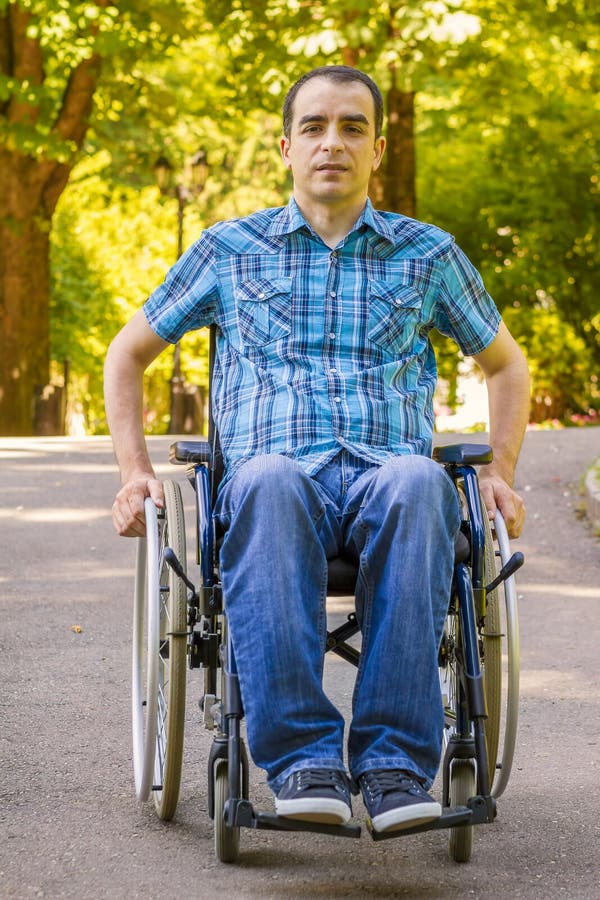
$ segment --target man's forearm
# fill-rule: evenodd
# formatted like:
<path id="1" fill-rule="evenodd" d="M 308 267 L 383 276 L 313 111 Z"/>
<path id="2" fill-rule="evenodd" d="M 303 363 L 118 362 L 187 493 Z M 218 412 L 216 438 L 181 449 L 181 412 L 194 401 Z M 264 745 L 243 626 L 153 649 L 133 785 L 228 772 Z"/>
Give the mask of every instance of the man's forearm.
<path id="1" fill-rule="evenodd" d="M 524 435 L 529 420 L 530 402 L 530 384 L 527 364 L 524 358 L 517 358 L 512 364 L 487 377 L 490 418 L 490 442 L 495 458 L 490 465 L 481 469 L 482 474 L 497 474 L 512 486 L 516 464 Z"/>
<path id="2" fill-rule="evenodd" d="M 143 426 L 143 379 L 144 367 L 129 354 L 117 346 L 111 346 L 106 357 L 104 387 L 107 419 L 123 483 L 143 474 L 154 476 L 153 468 L 148 455 Z"/>

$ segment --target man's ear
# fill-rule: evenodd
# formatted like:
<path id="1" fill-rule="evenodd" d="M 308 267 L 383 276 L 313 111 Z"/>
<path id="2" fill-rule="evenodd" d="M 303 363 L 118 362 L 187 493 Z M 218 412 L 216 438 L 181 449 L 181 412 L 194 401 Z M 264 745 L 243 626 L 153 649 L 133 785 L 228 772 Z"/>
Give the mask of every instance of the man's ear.
<path id="1" fill-rule="evenodd" d="M 373 162 L 372 171 L 376 171 L 379 167 L 381 163 L 385 151 L 386 143 L 386 139 L 382 136 L 376 139 L 374 147 L 374 155 Z"/>
<path id="2" fill-rule="evenodd" d="M 290 144 L 289 139 L 284 136 L 280 140 L 280 149 L 283 162 L 285 166 L 288 170 L 291 169 L 291 162 L 289 158 L 289 150 Z"/>

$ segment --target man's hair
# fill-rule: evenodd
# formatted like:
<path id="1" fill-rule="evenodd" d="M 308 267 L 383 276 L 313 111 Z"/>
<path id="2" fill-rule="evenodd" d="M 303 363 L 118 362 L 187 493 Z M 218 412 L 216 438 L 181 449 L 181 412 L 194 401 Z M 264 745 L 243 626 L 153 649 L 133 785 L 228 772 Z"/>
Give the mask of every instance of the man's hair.
<path id="1" fill-rule="evenodd" d="M 297 94 L 301 87 L 309 81 L 315 78 L 326 78 L 332 81 L 341 83 L 346 82 L 360 82 L 368 88 L 373 98 L 375 114 L 375 136 L 380 137 L 382 130 L 384 110 L 382 95 L 376 83 L 365 73 L 352 67 L 337 65 L 329 65 L 316 68 L 304 75 L 292 85 L 287 94 L 283 106 L 283 130 L 285 137 L 289 138 L 291 130 L 293 115 L 293 105 Z"/>

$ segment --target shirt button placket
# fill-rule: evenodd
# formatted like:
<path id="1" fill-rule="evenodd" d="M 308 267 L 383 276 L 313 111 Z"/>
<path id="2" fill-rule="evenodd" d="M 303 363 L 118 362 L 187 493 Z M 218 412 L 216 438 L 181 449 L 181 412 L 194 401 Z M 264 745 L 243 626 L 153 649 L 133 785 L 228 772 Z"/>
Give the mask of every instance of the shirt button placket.
<path id="1" fill-rule="evenodd" d="M 339 290 L 339 269 L 337 252 L 333 251 L 330 255 L 330 261 L 325 305 L 326 313 L 326 322 L 330 329 L 327 333 L 329 340 L 326 349 L 326 363 L 325 367 L 327 379 L 334 435 L 339 436 L 342 432 L 342 419 L 341 408 L 343 400 L 342 393 L 342 380 L 340 376 L 339 351 L 340 344 L 339 333 L 342 326 L 341 317 L 341 311 L 338 300 Z"/>

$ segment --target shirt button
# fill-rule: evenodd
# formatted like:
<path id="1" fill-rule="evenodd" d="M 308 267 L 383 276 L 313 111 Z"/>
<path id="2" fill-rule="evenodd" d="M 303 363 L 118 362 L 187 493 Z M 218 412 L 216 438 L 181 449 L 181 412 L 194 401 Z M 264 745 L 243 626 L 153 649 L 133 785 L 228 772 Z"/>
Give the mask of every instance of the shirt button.
<path id="1" fill-rule="evenodd" d="M 337 374 L 337 370 L 336 368 L 332 368 L 329 370 L 330 374 L 334 375 Z"/>
<path id="2" fill-rule="evenodd" d="M 330 332 L 328 336 L 331 340 L 334 340 L 336 336 L 335 332 Z"/>
<path id="3" fill-rule="evenodd" d="M 262 300 L 263 299 L 265 298 L 265 294 L 266 293 L 262 292 L 258 294 L 258 299 Z"/>
<path id="4" fill-rule="evenodd" d="M 331 291 L 330 294 L 331 297 L 334 298 L 337 296 L 336 292 L 335 291 Z"/>
<path id="5" fill-rule="evenodd" d="M 341 403 L 341 397 L 337 396 L 333 398 L 335 403 Z"/>

